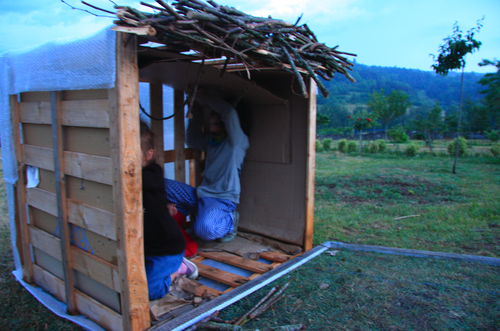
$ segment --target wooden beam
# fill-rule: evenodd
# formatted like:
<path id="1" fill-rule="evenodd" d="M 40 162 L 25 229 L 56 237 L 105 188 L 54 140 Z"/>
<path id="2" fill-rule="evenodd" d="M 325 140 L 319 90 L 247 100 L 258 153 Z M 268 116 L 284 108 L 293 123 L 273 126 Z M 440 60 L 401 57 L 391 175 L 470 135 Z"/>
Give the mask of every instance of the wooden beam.
<path id="1" fill-rule="evenodd" d="M 150 322 L 148 292 L 144 260 L 141 160 L 142 155 L 140 145 L 139 118 L 139 73 L 137 65 L 136 36 L 123 33 L 117 33 L 116 42 L 116 77 L 115 88 L 110 91 L 110 136 L 111 154 L 113 169 L 113 190 L 114 210 L 117 233 L 117 253 L 118 267 L 121 283 L 122 330 L 143 330 L 150 327 Z"/>
<path id="2" fill-rule="evenodd" d="M 20 228 L 18 229 L 21 234 L 21 241 L 22 241 L 20 253 L 22 257 L 23 279 L 28 283 L 33 283 L 33 269 L 31 256 L 29 235 L 26 205 L 26 186 L 25 169 L 22 160 L 22 152 L 19 113 L 20 115 L 20 108 L 17 99 L 17 95 L 11 95 L 10 100 L 14 146 L 16 155 L 17 163 L 18 179 L 16 191 L 17 195 L 17 214 L 19 217 Z"/>
<path id="3" fill-rule="evenodd" d="M 186 182 L 185 167 L 185 158 L 184 154 L 185 138 L 185 127 L 184 122 L 185 118 L 184 113 L 184 92 L 179 90 L 174 90 L 174 111 L 178 113 L 174 116 L 174 140 L 175 162 L 175 180 L 185 183 Z"/>
<path id="4" fill-rule="evenodd" d="M 305 201 L 306 207 L 306 222 L 304 238 L 304 250 L 307 251 L 312 249 L 313 241 L 314 219 L 314 195 L 315 173 L 315 152 L 316 130 L 316 84 L 311 77 L 309 80 L 309 91 L 308 114 L 308 122 L 307 135 L 308 139 L 307 144 L 306 187 L 306 197 Z"/>
<path id="5" fill-rule="evenodd" d="M 61 114 L 62 110 L 61 105 L 61 92 L 51 91 L 51 108 L 52 126 L 53 148 L 57 206 L 57 213 L 56 217 L 60 234 L 61 243 L 60 247 L 62 258 L 66 298 L 67 312 L 71 315 L 77 314 L 77 310 L 75 296 L 73 265 L 72 256 L 70 250 L 70 234 L 69 225 L 67 221 L 66 192 L 64 168 L 63 139 L 62 133 Z"/>
<path id="6" fill-rule="evenodd" d="M 267 251 L 259 253 L 261 258 L 275 262 L 282 263 L 288 261 L 291 257 L 291 256 L 273 251 Z"/>
<path id="7" fill-rule="evenodd" d="M 150 83 L 149 86 L 150 108 L 151 116 L 155 118 L 163 118 L 163 84 L 159 83 Z M 164 169 L 164 135 L 164 124 L 163 120 L 157 120 L 151 119 L 151 129 L 155 134 L 155 145 L 157 153 L 157 163 Z"/>

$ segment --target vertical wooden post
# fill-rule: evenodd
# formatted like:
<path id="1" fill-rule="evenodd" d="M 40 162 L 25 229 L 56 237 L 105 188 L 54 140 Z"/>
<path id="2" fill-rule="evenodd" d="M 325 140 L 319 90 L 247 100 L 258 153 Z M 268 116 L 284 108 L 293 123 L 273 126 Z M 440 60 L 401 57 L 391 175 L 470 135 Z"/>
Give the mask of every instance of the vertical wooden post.
<path id="1" fill-rule="evenodd" d="M 23 277 L 24 281 L 31 284 L 33 281 L 33 269 L 31 256 L 29 230 L 26 206 L 26 187 L 25 168 L 23 163 L 20 130 L 20 122 L 19 118 L 20 108 L 17 99 L 17 95 L 11 95 L 10 100 L 13 136 L 15 152 L 17 161 L 18 179 L 16 191 L 17 199 L 16 205 L 20 228 L 16 229 L 21 233 L 17 236 L 21 238 L 21 249 L 20 254 L 22 259 Z"/>
<path id="2" fill-rule="evenodd" d="M 304 249 L 307 251 L 311 249 L 313 244 L 314 212 L 314 195 L 315 173 L 315 152 L 316 130 L 316 84 L 311 77 L 309 80 L 309 91 L 308 114 L 307 146 L 306 187 L 306 224 L 304 240 Z"/>
<path id="3" fill-rule="evenodd" d="M 143 237 L 143 225 L 141 159 L 139 124 L 139 74 L 137 64 L 136 37 L 123 33 L 117 33 L 116 46 L 116 78 L 115 87 L 110 93 L 110 133 L 111 153 L 113 172 L 113 189 L 114 211 L 117 229 L 117 251 L 118 267 L 121 284 L 121 308 L 123 324 L 123 330 L 142 330 L 150 327 L 150 319 L 147 281 L 145 271 Z"/>
<path id="4" fill-rule="evenodd" d="M 186 179 L 185 171 L 185 155 L 184 151 L 185 147 L 185 127 L 184 122 L 185 118 L 184 113 L 184 91 L 174 90 L 174 109 L 177 113 L 174 118 L 174 137 L 175 167 L 175 180 L 185 183 Z"/>
<path id="5" fill-rule="evenodd" d="M 67 309 L 68 313 L 72 315 L 77 314 L 77 310 L 75 296 L 72 262 L 72 255 L 70 251 L 70 232 L 69 225 L 67 221 L 66 196 L 63 151 L 63 147 L 62 126 L 60 121 L 62 108 L 61 105 L 61 93 L 52 91 L 50 94 L 51 106 L 52 127 L 53 153 L 55 177 L 55 182 L 57 205 L 57 221 L 60 237 L 62 263 L 63 267 L 65 292 Z"/>
<path id="6" fill-rule="evenodd" d="M 155 118 L 163 118 L 163 84 L 159 83 L 150 83 L 149 88 L 150 104 L 151 116 Z M 156 158 L 159 165 L 164 169 L 164 132 L 163 128 L 164 122 L 161 120 L 157 120 L 151 119 L 151 129 L 156 135 L 155 141 L 155 145 L 157 153 Z"/>

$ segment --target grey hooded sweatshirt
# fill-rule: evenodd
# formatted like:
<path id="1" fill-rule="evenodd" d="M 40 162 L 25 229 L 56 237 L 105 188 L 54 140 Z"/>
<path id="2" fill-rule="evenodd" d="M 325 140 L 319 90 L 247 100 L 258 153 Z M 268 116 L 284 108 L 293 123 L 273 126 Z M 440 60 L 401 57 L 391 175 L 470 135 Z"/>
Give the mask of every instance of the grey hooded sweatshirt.
<path id="1" fill-rule="evenodd" d="M 218 145 L 210 143 L 210 136 L 202 135 L 201 128 L 202 120 L 196 119 L 190 119 L 186 133 L 186 140 L 187 146 L 196 150 L 205 151 L 206 155 L 205 168 L 203 182 L 197 189 L 198 198 L 209 197 L 230 200 L 238 205 L 241 191 L 240 180 L 241 171 L 246 152 L 249 147 L 249 140 L 241 128 L 237 112 L 231 105 L 222 99 L 214 95 L 208 94 L 203 94 L 197 98 L 220 114 L 228 136 Z"/>

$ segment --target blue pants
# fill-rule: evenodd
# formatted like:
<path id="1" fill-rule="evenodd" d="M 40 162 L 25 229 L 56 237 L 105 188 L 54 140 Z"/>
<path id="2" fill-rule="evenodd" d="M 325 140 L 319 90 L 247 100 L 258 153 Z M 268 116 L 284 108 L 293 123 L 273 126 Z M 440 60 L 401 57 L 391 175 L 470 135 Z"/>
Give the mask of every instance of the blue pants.
<path id="1" fill-rule="evenodd" d="M 236 209 L 236 204 L 229 200 L 207 197 L 203 197 L 198 199 L 195 188 L 184 183 L 168 179 L 164 179 L 165 183 L 166 193 L 167 200 L 175 204 L 179 212 L 186 216 L 193 213 L 197 215 L 192 229 L 195 235 L 204 240 L 208 241 L 218 239 L 231 232 L 233 228 L 234 218 L 233 213 Z"/>
<path id="2" fill-rule="evenodd" d="M 183 260 L 184 252 L 177 255 L 153 256 L 145 255 L 145 265 L 149 295 L 149 300 L 154 300 L 163 298 L 169 291 L 171 283 L 171 278 L 170 276 L 178 270 Z"/>

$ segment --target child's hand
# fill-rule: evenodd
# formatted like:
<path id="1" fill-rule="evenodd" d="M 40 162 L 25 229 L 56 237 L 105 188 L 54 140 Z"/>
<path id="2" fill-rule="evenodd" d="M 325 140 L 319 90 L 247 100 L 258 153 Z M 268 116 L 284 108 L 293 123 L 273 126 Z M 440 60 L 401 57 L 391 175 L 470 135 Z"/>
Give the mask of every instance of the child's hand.
<path id="1" fill-rule="evenodd" d="M 171 203 L 168 203 L 167 206 L 169 213 L 172 217 L 178 212 L 177 208 L 176 208 L 175 204 Z"/>

